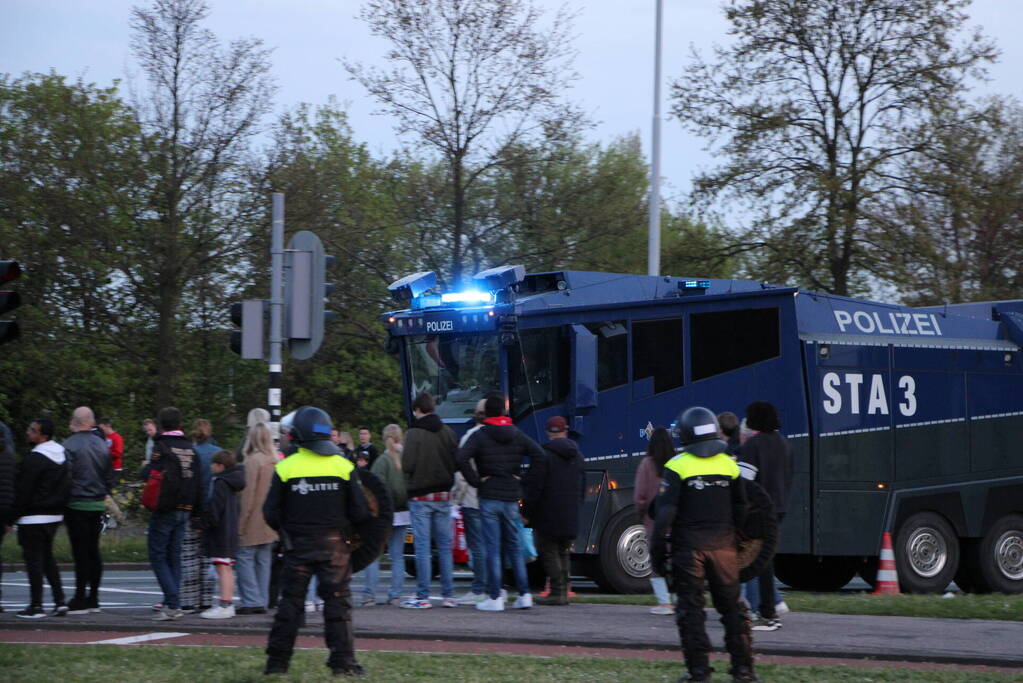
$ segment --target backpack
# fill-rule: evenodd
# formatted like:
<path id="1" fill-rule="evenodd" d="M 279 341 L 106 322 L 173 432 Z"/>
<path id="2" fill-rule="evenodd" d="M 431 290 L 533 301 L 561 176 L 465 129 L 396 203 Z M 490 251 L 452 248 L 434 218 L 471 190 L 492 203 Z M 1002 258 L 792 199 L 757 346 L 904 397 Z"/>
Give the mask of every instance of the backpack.
<path id="1" fill-rule="evenodd" d="M 159 501 L 164 477 L 163 472 L 154 468 L 150 470 L 149 475 L 145 483 L 140 500 L 142 505 L 146 508 L 152 511 L 158 511 Z"/>
<path id="2" fill-rule="evenodd" d="M 180 469 L 175 457 L 162 448 L 154 448 L 153 456 L 157 463 L 152 463 L 141 496 L 141 504 L 148 509 L 155 512 L 167 512 L 175 509 L 179 502 L 181 486 Z"/>

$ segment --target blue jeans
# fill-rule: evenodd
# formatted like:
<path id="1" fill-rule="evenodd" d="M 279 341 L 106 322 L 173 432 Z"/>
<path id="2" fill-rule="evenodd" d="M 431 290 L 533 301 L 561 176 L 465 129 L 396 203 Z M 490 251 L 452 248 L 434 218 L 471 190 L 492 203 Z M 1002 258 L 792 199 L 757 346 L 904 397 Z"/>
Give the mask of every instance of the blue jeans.
<path id="1" fill-rule="evenodd" d="M 756 577 L 743 584 L 743 595 L 750 607 L 751 612 L 760 614 L 760 603 L 761 601 L 759 589 L 759 577 Z M 782 601 L 782 595 L 775 584 L 774 591 L 774 603 L 776 604 Z"/>
<path id="2" fill-rule="evenodd" d="M 519 594 L 530 593 L 524 559 L 521 552 L 518 529 L 520 517 L 518 503 L 514 501 L 504 501 L 480 499 L 480 508 L 488 571 L 488 596 L 496 600 L 500 595 L 502 580 L 502 550 L 506 559 L 510 561 Z"/>
<path id="3" fill-rule="evenodd" d="M 170 610 L 180 608 L 179 593 L 181 577 L 181 566 L 180 559 L 182 538 L 191 513 L 181 509 L 168 512 L 153 512 L 150 518 L 147 541 L 150 562 L 164 596 L 163 605 Z"/>
<path id="4" fill-rule="evenodd" d="M 471 589 L 473 593 L 481 594 L 487 591 L 487 556 L 482 527 L 482 517 L 479 509 L 464 507 L 462 509 L 463 521 L 467 544 L 470 552 L 470 564 L 474 573 Z"/>
<path id="5" fill-rule="evenodd" d="M 388 600 L 401 597 L 404 581 L 404 539 L 409 526 L 392 526 L 392 534 L 388 543 L 388 553 L 391 564 L 391 580 L 388 595 Z M 364 582 L 363 595 L 368 598 L 375 598 L 379 576 L 380 559 L 378 559 L 364 569 Z"/>
<path id="6" fill-rule="evenodd" d="M 266 608 L 269 603 L 269 589 L 272 554 L 274 543 L 270 543 L 239 547 L 235 567 L 240 605 L 244 607 L 257 607 Z"/>
<path id="7" fill-rule="evenodd" d="M 409 500 L 409 507 L 413 533 L 416 561 L 417 599 L 424 600 L 429 599 L 431 571 L 431 537 L 436 545 L 438 554 L 442 595 L 445 599 L 453 597 L 452 523 L 450 515 L 451 507 L 449 501 L 419 501 Z"/>

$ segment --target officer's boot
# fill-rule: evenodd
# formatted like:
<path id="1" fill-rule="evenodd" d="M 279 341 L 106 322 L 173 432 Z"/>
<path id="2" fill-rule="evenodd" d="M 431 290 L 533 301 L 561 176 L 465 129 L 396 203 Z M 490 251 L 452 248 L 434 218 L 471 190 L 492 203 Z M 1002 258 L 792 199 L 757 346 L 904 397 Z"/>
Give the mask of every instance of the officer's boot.
<path id="1" fill-rule="evenodd" d="M 351 609 L 347 597 L 340 600 L 326 600 L 324 607 L 325 634 L 330 653 L 326 664 L 334 675 L 355 676 L 361 676 L 366 674 L 366 670 L 355 660 Z"/>

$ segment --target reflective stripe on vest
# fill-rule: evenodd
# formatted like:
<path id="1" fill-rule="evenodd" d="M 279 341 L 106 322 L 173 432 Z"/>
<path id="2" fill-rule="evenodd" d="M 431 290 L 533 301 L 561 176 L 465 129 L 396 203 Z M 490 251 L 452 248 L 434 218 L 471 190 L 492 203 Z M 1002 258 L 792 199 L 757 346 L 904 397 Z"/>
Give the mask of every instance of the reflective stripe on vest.
<path id="1" fill-rule="evenodd" d="M 325 477 L 336 476 L 348 482 L 355 465 L 349 460 L 339 455 L 325 456 L 304 448 L 300 448 L 297 452 L 281 461 L 274 467 L 281 480 L 285 482 L 292 478 L 307 477 Z"/>
<path id="2" fill-rule="evenodd" d="M 683 480 L 697 476 L 726 476 L 735 480 L 739 475 L 739 466 L 728 454 L 720 453 L 708 458 L 700 458 L 686 451 L 666 462 L 665 467 L 673 471 Z"/>

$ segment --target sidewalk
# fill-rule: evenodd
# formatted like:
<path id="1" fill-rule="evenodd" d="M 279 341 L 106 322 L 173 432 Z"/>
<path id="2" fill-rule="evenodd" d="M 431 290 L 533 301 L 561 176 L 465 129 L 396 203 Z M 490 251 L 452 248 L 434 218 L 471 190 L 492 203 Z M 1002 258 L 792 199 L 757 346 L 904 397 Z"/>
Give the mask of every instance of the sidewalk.
<path id="1" fill-rule="evenodd" d="M 357 638 L 414 639 L 459 642 L 491 642 L 669 650 L 678 650 L 678 637 L 673 618 L 649 615 L 643 607 L 615 605 L 580 604 L 567 607 L 535 607 L 530 610 L 488 614 L 465 606 L 454 609 L 408 610 L 385 606 L 355 608 L 353 618 Z M 1023 622 L 839 615 L 805 613 L 787 613 L 781 631 L 753 633 L 756 652 L 777 655 L 875 659 L 1018 667 L 1023 668 Z M 94 630 L 111 631 L 172 631 L 194 633 L 248 634 L 269 632 L 271 615 L 246 616 L 222 621 L 203 620 L 193 614 L 172 622 L 151 622 L 152 610 L 141 609 L 122 610 L 37 620 L 18 619 L 10 612 L 0 614 L 0 629 Z M 708 630 L 716 649 L 723 649 L 723 635 L 715 612 L 708 612 Z M 322 632 L 322 615 L 309 613 L 303 634 L 316 635 Z"/>

